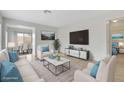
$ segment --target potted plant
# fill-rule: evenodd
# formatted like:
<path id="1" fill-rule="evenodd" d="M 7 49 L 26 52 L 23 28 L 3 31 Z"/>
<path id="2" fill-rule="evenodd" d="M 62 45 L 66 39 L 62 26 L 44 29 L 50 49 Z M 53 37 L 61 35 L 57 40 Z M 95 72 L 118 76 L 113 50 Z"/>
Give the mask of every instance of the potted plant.
<path id="1" fill-rule="evenodd" d="M 55 39 L 53 44 L 55 51 L 56 52 L 60 52 L 60 47 L 61 45 L 59 39 Z"/>
<path id="2" fill-rule="evenodd" d="M 56 39 L 53 44 L 55 51 L 57 60 L 59 61 L 60 59 L 60 47 L 61 45 L 59 39 Z"/>

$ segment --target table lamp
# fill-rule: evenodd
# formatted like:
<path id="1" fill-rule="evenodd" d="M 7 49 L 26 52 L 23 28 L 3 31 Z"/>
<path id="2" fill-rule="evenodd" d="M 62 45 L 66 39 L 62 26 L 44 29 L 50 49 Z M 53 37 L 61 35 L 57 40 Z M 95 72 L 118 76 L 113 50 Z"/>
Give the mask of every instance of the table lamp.
<path id="1" fill-rule="evenodd" d="M 11 48 L 12 50 L 12 52 L 15 46 L 15 42 L 9 42 L 8 44 L 8 48 Z"/>

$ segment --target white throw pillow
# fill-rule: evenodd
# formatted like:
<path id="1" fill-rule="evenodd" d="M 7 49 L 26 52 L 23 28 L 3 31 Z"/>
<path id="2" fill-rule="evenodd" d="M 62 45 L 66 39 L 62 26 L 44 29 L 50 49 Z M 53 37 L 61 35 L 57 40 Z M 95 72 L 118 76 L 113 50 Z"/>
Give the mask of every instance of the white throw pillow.
<path id="1" fill-rule="evenodd" d="M 9 61 L 9 57 L 8 52 L 5 48 L 4 50 L 0 51 L 0 62 L 7 61 L 5 60 Z"/>
<path id="2" fill-rule="evenodd" d="M 103 60 L 107 65 L 109 61 L 111 57 L 111 56 L 108 56 L 104 59 Z"/>

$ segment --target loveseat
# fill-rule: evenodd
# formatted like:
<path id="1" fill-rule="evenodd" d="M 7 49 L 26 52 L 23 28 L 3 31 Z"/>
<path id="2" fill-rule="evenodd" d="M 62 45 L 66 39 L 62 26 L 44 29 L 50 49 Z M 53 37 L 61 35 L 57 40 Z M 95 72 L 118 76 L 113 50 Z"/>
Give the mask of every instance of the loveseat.
<path id="1" fill-rule="evenodd" d="M 44 79 L 39 77 L 32 67 L 30 63 L 25 60 L 27 59 L 20 59 L 20 57 L 18 61 L 14 63 L 16 66 L 18 70 L 19 71 L 22 78 L 24 82 L 43 82 L 44 80 Z M 0 62 L 4 62 L 5 60 L 9 60 L 9 57 L 8 50 L 6 49 L 2 50 L 0 52 Z"/>
<path id="2" fill-rule="evenodd" d="M 116 57 L 114 54 L 111 58 L 110 56 L 105 58 L 105 59 L 100 61 L 100 62 L 96 76 L 96 78 L 92 77 L 90 73 L 92 69 L 95 64 L 91 63 L 88 63 L 87 67 L 85 69 L 81 70 L 76 70 L 74 74 L 74 82 L 113 82 L 114 81 L 116 65 Z"/>

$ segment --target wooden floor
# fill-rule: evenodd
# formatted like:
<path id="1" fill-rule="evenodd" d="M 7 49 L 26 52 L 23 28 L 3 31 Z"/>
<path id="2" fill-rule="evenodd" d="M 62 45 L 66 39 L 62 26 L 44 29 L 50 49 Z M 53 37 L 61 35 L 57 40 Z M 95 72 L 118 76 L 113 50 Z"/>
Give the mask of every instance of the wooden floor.
<path id="1" fill-rule="evenodd" d="M 124 54 L 118 54 L 117 57 L 117 62 L 116 67 L 115 70 L 116 68 L 115 75 L 115 82 L 124 82 Z M 70 56 L 62 55 L 65 57 L 71 60 L 71 64 L 74 64 L 72 65 L 77 67 L 77 68 L 81 70 L 85 68 L 86 68 L 86 67 L 89 62 L 93 62 L 91 61 L 87 61 L 79 59 L 72 57 L 68 57 Z M 55 79 L 53 76 L 53 80 L 52 79 L 52 75 L 51 77 L 50 75 L 51 81 L 52 81 L 54 81 Z M 73 74 L 70 76 L 69 74 L 69 77 L 71 77 L 75 76 Z M 37 69 L 39 65 L 35 65 L 35 66 Z M 66 78 L 67 78 L 68 73 L 65 74 Z M 47 72 L 48 76 L 49 75 L 48 73 L 50 72 Z M 42 72 L 45 73 L 46 76 L 46 72 Z M 59 79 L 62 78 L 61 76 Z M 41 76 L 43 76 L 42 74 Z M 67 81 L 66 79 L 65 81 Z M 50 74 L 51 75 L 51 73 Z"/>
<path id="2" fill-rule="evenodd" d="M 124 54 L 119 54 L 118 53 L 117 58 L 116 70 L 115 75 L 115 82 L 124 82 Z"/>

